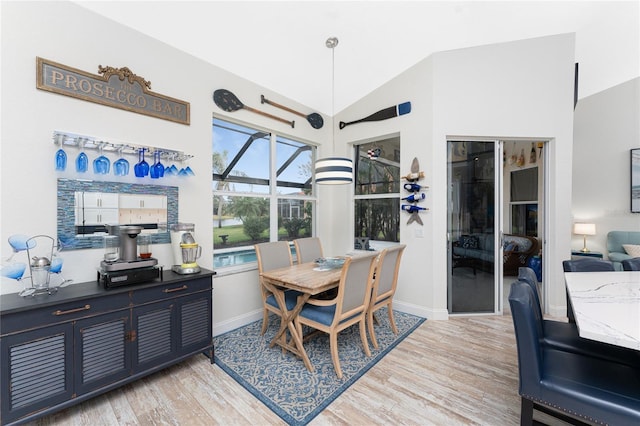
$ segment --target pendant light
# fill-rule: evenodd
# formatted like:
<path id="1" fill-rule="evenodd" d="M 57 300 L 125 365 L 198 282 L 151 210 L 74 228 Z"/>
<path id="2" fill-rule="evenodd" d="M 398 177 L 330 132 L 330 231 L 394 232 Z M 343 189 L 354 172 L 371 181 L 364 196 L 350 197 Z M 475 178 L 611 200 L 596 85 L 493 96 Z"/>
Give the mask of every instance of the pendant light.
<path id="1" fill-rule="evenodd" d="M 315 165 L 315 180 L 317 184 L 350 184 L 353 180 L 353 164 L 351 158 L 339 157 L 328 157 L 316 160 Z M 331 37 L 326 40 L 326 47 L 332 49 L 332 143 L 333 153 L 335 153 L 335 127 L 334 123 L 335 105 L 335 48 L 338 44 L 338 39 L 335 37 Z"/>

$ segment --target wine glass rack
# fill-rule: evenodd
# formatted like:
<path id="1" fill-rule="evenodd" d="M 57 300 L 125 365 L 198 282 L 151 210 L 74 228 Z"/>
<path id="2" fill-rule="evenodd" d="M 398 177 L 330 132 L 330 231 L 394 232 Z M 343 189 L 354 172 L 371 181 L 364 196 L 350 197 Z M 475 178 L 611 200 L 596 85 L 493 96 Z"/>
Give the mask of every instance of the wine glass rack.
<path id="1" fill-rule="evenodd" d="M 119 154 L 132 155 L 138 156 L 140 149 L 145 149 L 145 151 L 151 154 L 159 151 L 161 159 L 176 161 L 186 161 L 194 156 L 180 151 L 158 147 L 141 145 L 129 143 L 112 142 L 94 137 L 61 131 L 53 131 L 53 143 L 57 145 L 61 148 L 68 147 L 75 147 L 89 150 L 93 149 L 97 150 L 101 147 L 104 152 L 111 152 Z"/>

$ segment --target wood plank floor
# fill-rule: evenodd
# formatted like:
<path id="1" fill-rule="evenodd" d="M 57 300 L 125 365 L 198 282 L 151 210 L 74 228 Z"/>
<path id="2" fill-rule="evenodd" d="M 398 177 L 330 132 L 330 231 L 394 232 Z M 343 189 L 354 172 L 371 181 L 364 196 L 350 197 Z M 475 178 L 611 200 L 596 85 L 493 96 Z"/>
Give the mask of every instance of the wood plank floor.
<path id="1" fill-rule="evenodd" d="M 453 318 L 447 321 L 426 321 L 312 421 L 310 425 L 519 425 L 520 400 L 518 395 L 517 356 L 511 316 L 497 316 Z M 217 366 L 211 365 L 205 356 L 198 355 L 178 365 L 116 390 L 32 423 L 39 425 L 76 425 L 80 426 L 125 425 L 284 425 L 283 421 Z"/>

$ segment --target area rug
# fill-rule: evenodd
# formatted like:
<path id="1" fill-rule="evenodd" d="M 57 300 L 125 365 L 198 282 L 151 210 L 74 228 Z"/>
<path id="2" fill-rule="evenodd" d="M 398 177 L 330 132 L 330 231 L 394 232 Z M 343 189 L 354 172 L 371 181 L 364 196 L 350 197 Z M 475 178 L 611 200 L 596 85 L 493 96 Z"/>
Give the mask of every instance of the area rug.
<path id="1" fill-rule="evenodd" d="M 331 358 L 328 335 L 322 332 L 305 343 L 305 349 L 315 370 L 309 373 L 301 360 L 289 352 L 283 353 L 279 346 L 269 347 L 270 342 L 277 331 L 280 322 L 277 317 L 271 316 L 270 324 L 264 336 L 260 335 L 262 321 L 257 321 L 214 338 L 215 352 L 215 363 L 268 407 L 290 425 L 300 426 L 308 423 L 422 323 L 426 319 L 393 310 L 399 335 L 394 335 L 390 328 L 387 310 L 383 308 L 375 313 L 379 321 L 375 328 L 379 349 L 375 349 L 370 345 L 372 356 L 367 358 L 362 349 L 358 326 L 353 326 L 341 332 L 338 338 L 340 359 L 343 372 L 343 379 L 337 379 Z"/>

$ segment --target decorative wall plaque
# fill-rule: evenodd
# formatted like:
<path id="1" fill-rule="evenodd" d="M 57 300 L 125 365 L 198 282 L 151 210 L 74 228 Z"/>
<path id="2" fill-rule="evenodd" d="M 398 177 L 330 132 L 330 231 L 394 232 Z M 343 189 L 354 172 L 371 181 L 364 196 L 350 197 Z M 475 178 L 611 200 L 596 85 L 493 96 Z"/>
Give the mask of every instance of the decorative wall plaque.
<path id="1" fill-rule="evenodd" d="M 112 67 L 99 65 L 98 71 L 102 75 L 95 75 L 45 59 L 37 57 L 37 89 L 44 90 L 112 107 L 130 111 L 183 124 L 190 125 L 190 103 L 152 92 L 150 82 L 135 74 L 127 67 L 117 69 Z"/>

